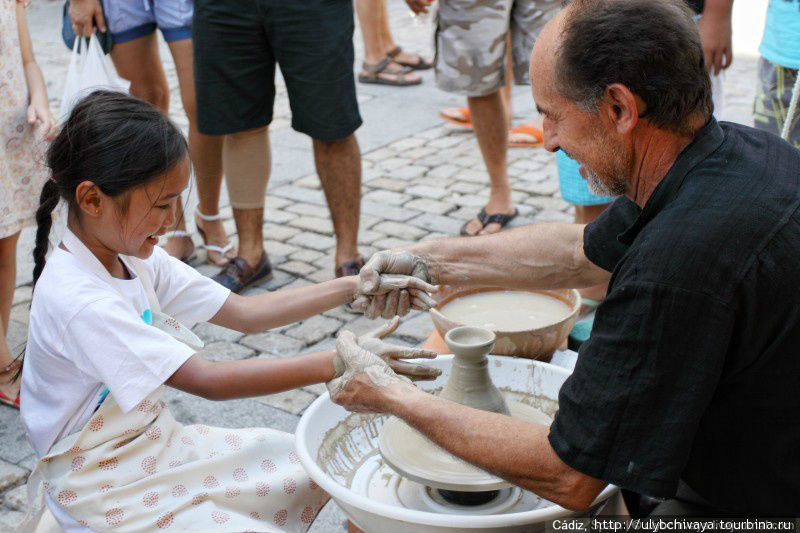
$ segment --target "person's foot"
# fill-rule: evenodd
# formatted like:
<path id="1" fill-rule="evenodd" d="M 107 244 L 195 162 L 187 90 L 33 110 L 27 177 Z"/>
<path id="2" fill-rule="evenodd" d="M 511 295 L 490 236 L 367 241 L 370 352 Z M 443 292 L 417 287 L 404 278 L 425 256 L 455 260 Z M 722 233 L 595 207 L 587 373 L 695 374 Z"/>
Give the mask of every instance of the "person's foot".
<path id="1" fill-rule="evenodd" d="M 462 234 L 469 236 L 492 234 L 496 233 L 502 230 L 509 220 L 518 214 L 516 208 L 509 204 L 504 205 L 500 204 L 496 205 L 490 201 L 483 210 L 488 219 L 496 215 L 506 215 L 499 218 L 508 218 L 504 223 L 494 222 L 494 221 L 484 224 L 479 217 L 482 213 L 470 220 L 462 229 Z"/>
<path id="2" fill-rule="evenodd" d="M 162 248 L 171 256 L 183 261 L 189 261 L 194 254 L 195 250 L 195 246 L 191 238 L 188 233 L 175 231 L 177 232 L 170 232 L 171 235 Z"/>
<path id="3" fill-rule="evenodd" d="M 265 281 L 272 278 L 272 269 L 266 252 L 262 252 L 261 258 L 252 265 L 242 257 L 238 256 L 231 259 L 219 273 L 212 277 L 212 279 L 235 293 L 238 293 L 250 285 L 260 281 Z"/>
<path id="4" fill-rule="evenodd" d="M 0 402 L 18 408 L 18 399 L 21 383 L 21 379 L 12 379 L 15 377 L 20 365 L 19 361 L 14 361 L 4 368 L 0 369 Z"/>
<path id="5" fill-rule="evenodd" d="M 421 83 L 422 79 L 420 75 L 409 68 L 401 65 L 391 60 L 388 57 L 375 63 L 363 62 L 361 71 L 358 76 L 359 82 L 364 83 L 379 84 L 395 86 L 404 86 L 417 85 Z"/>
<path id="6" fill-rule="evenodd" d="M 217 215 L 211 216 L 205 215 L 201 217 L 197 211 L 195 221 L 198 232 L 203 240 L 206 251 L 206 259 L 208 263 L 218 266 L 224 266 L 232 259 L 237 256 L 238 250 L 233 245 L 227 236 L 222 221 Z"/>
<path id="7" fill-rule="evenodd" d="M 409 53 L 396 46 L 394 49 L 387 51 L 387 56 L 391 58 L 395 62 L 405 67 L 409 67 L 415 70 L 424 70 L 432 68 L 433 62 L 425 58 L 418 54 Z"/>
<path id="8" fill-rule="evenodd" d="M 335 271 L 335 276 L 336 278 L 353 275 L 358 275 L 366 260 L 358 253 L 355 258 L 337 264 Z"/>

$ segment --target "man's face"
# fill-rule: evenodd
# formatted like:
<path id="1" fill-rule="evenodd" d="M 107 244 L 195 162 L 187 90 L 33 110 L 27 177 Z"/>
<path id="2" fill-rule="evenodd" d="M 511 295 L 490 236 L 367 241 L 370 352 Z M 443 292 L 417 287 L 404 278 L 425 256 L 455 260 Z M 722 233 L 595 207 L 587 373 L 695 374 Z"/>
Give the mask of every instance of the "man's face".
<path id="1" fill-rule="evenodd" d="M 581 164 L 581 174 L 586 179 L 593 194 L 604 196 L 618 196 L 627 192 L 627 171 L 631 158 L 618 138 L 613 123 L 603 119 L 603 114 L 584 110 L 560 94 L 557 89 L 555 72 L 556 40 L 560 30 L 562 14 L 550 22 L 539 35 L 532 54 L 530 71 L 533 95 L 538 110 L 543 117 L 544 147 L 551 152 L 561 149 L 571 158 Z"/>

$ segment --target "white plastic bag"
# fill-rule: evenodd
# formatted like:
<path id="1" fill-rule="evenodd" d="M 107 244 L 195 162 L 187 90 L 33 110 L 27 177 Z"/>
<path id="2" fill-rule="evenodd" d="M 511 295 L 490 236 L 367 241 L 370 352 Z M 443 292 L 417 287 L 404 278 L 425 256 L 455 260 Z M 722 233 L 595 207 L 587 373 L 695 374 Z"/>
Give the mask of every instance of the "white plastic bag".
<path id="1" fill-rule="evenodd" d="M 86 39 L 76 38 L 69 66 L 60 108 L 60 122 L 65 121 L 72 109 L 79 100 L 95 90 L 104 89 L 128 93 L 130 82 L 118 76 L 114 67 L 103 53 L 97 38 L 93 35 L 86 46 Z"/>

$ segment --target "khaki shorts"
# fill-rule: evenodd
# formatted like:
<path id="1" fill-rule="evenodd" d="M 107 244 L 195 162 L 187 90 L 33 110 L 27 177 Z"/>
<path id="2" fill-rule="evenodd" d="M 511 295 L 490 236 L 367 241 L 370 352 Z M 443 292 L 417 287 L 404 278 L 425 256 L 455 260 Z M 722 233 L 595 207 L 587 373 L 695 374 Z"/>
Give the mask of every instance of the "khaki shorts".
<path id="1" fill-rule="evenodd" d="M 507 43 L 506 35 L 510 34 L 514 80 L 518 84 L 530 84 L 528 71 L 530 56 L 535 40 L 544 25 L 560 10 L 562 0 L 440 0 L 435 39 L 436 50 L 435 69 L 437 86 L 443 90 L 472 96 L 484 96 L 499 90 L 505 83 L 505 59 Z"/>
<path id="2" fill-rule="evenodd" d="M 760 57 L 759 64 L 759 77 L 753 111 L 755 127 L 781 136 L 786 119 L 798 70 L 786 68 Z M 796 147 L 800 149 L 800 106 L 797 107 L 789 130 L 788 141 Z"/>

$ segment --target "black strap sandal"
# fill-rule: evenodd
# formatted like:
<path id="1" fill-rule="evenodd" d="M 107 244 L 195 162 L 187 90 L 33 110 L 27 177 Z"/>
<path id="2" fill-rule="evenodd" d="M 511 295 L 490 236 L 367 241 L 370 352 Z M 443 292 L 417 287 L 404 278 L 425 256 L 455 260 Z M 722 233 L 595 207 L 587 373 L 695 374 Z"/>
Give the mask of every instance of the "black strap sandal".
<path id="1" fill-rule="evenodd" d="M 392 61 L 391 57 L 387 57 L 375 64 L 370 64 L 365 62 L 361 65 L 363 70 L 358 76 L 359 82 L 364 83 L 377 84 L 393 86 L 407 86 L 422 84 L 422 79 L 411 80 L 407 78 L 408 74 L 412 71 L 407 67 L 391 67 L 391 65 L 400 65 Z M 392 76 L 391 79 L 384 76 Z"/>
<path id="2" fill-rule="evenodd" d="M 474 236 L 478 235 L 480 231 L 488 225 L 496 222 L 500 227 L 501 230 L 512 220 L 518 215 L 518 211 L 516 208 L 513 214 L 503 214 L 499 213 L 490 215 L 486 213 L 485 209 L 482 208 L 476 216 L 483 226 L 476 234 L 471 234 L 466 231 L 467 227 L 472 220 L 467 221 L 461 228 L 460 233 L 463 236 Z"/>

